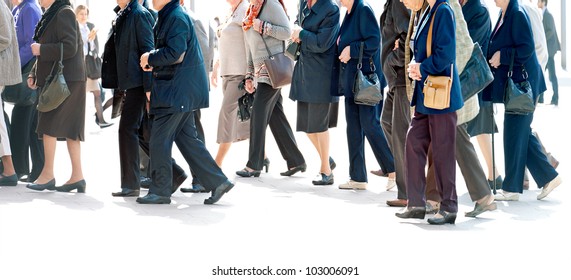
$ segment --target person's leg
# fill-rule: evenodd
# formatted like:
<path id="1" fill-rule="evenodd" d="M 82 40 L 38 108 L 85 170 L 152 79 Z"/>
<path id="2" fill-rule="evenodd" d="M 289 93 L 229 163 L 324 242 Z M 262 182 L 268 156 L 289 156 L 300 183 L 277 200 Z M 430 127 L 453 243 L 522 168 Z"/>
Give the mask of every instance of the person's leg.
<path id="1" fill-rule="evenodd" d="M 150 162 L 151 178 L 152 182 L 149 190 L 149 194 L 153 194 L 164 197 L 170 197 L 172 192 L 172 183 L 173 179 L 172 174 L 172 147 L 174 142 L 176 131 L 181 121 L 185 117 L 192 117 L 192 114 L 176 113 L 178 114 L 155 114 L 152 119 L 153 124 L 151 128 L 149 147 L 151 161 Z"/>
<path id="2" fill-rule="evenodd" d="M 391 152 L 377 116 L 378 116 L 377 110 L 382 110 L 382 105 L 376 106 L 359 105 L 359 121 L 366 137 L 381 168 L 385 174 L 387 174 L 395 172 L 394 159 Z"/>
<path id="3" fill-rule="evenodd" d="M 441 199 L 440 209 L 450 213 L 458 213 L 458 207 L 457 196 L 455 183 L 456 177 L 456 169 L 455 150 L 450 148 L 456 146 L 456 124 L 457 116 L 455 112 L 450 113 L 433 115 L 429 115 L 429 126 L 431 143 L 433 143 L 432 147 L 434 166 L 434 171 L 437 188 L 440 192 L 442 200 Z"/>
<path id="4" fill-rule="evenodd" d="M 427 154 L 431 140 L 429 130 L 428 115 L 426 115 L 416 112 L 411 122 L 410 127 L 406 139 L 405 160 L 406 166 L 406 181 L 408 200 L 408 207 L 425 207 L 426 202 L 425 197 L 426 183 L 425 170 L 427 158 Z"/>
<path id="5" fill-rule="evenodd" d="M 360 106 L 354 103 L 353 98 L 345 98 L 345 113 L 347 126 L 346 127 L 347 140 L 349 155 L 349 171 L 350 179 L 357 182 L 367 182 L 367 177 L 365 164 L 364 145 L 364 134 L 362 126 L 361 128 L 360 115 Z"/>
<path id="6" fill-rule="evenodd" d="M 473 145 L 470 140 L 470 138 L 466 130 L 466 124 L 463 124 L 456 127 L 456 144 L 455 157 L 466 184 L 470 196 L 472 201 L 477 201 L 491 194 L 491 192 L 486 179 L 486 176 L 481 166 L 480 162 Z"/>
<path id="7" fill-rule="evenodd" d="M 96 116 L 98 120 L 100 127 L 102 124 L 104 125 L 108 123 L 104 120 L 103 113 L 101 97 L 101 91 L 99 90 L 94 90 L 92 91 L 94 98 L 94 106 L 96 110 Z"/>
<path id="8" fill-rule="evenodd" d="M 81 157 L 81 145 L 79 140 L 66 139 L 67 145 L 68 150 L 71 162 L 72 170 L 70 178 L 65 184 L 72 184 L 84 179 L 82 170 Z"/>
<path id="9" fill-rule="evenodd" d="M 486 163 L 487 169 L 487 180 L 491 181 L 494 180 L 493 175 L 495 173 L 496 177 L 502 176 L 501 175 L 496 167 L 495 171 L 494 173 L 492 158 L 492 147 L 491 134 L 481 134 L 476 136 L 480 149 Z"/>
<path id="10" fill-rule="evenodd" d="M 139 163 L 138 145 L 139 139 L 138 132 L 143 115 L 146 97 L 142 87 L 127 90 L 119 125 L 119 150 L 121 173 L 121 188 L 125 188 L 137 190 L 139 187 L 140 174 Z"/>
<path id="11" fill-rule="evenodd" d="M 29 149 L 28 148 L 30 144 L 30 130 L 32 130 L 31 124 L 32 110 L 37 110 L 32 105 L 26 106 L 14 105 L 11 115 L 11 120 L 10 135 L 9 135 L 12 154 L 12 158 L 16 174 L 20 178 L 25 175 L 29 175 L 30 171 Z"/>
<path id="12" fill-rule="evenodd" d="M 406 189 L 405 164 L 405 159 L 404 155 L 405 151 L 406 136 L 410 125 L 411 116 L 410 115 L 410 103 L 407 97 L 406 91 L 406 87 L 402 86 L 403 87 L 396 87 L 393 107 L 392 124 L 392 142 L 390 145 L 394 160 L 396 183 L 398 191 L 397 194 L 397 199 L 407 199 Z"/>
<path id="13" fill-rule="evenodd" d="M 549 79 L 551 83 L 553 91 L 553 95 L 551 100 L 551 104 L 554 105 L 558 105 L 558 82 L 556 73 L 556 69 L 555 65 L 554 58 L 555 57 L 551 56 L 548 58 L 547 69 L 549 73 Z"/>
<path id="14" fill-rule="evenodd" d="M 32 105 L 33 109 L 32 108 L 31 123 L 30 130 L 28 131 L 29 135 L 30 143 L 30 151 L 32 166 L 29 178 L 28 179 L 29 182 L 33 182 L 37 179 L 43 168 L 45 159 L 44 148 L 43 140 L 39 138 L 36 132 L 36 128 L 38 123 L 38 112 L 35 108 L 37 102 L 36 100 L 36 104 Z"/>
<path id="15" fill-rule="evenodd" d="M 220 142 L 215 161 L 220 168 L 221 167 L 224 159 L 230 148 L 232 144 L 231 142 L 227 143 L 221 143 Z"/>
<path id="16" fill-rule="evenodd" d="M 525 169 L 525 165 L 527 160 L 527 155 L 531 130 L 530 125 L 534 114 L 524 115 L 504 114 L 504 149 L 505 171 L 505 179 L 502 186 L 503 190 L 512 193 L 523 193 L 523 181 Z"/>
<path id="17" fill-rule="evenodd" d="M 43 138 L 44 150 L 44 166 L 40 174 L 34 183 L 44 184 L 55 178 L 54 177 L 54 162 L 55 158 L 56 146 L 57 138 L 44 134 L 42 138 Z"/>

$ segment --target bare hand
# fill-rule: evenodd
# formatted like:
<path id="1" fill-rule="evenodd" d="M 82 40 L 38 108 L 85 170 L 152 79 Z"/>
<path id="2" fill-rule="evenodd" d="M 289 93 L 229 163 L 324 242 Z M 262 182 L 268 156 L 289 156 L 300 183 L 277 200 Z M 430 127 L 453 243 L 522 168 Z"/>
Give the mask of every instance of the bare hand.
<path id="1" fill-rule="evenodd" d="M 32 45 L 31 43 L 32 54 L 35 56 L 40 56 L 40 54 L 41 44 L 37 43 L 33 43 Z"/>
<path id="2" fill-rule="evenodd" d="M 395 42 L 395 47 L 394 45 L 393 51 L 398 49 L 399 47 L 399 42 L 398 38 Z"/>
<path id="3" fill-rule="evenodd" d="M 151 92 L 146 92 L 146 112 L 149 113 L 150 109 L 150 100 Z"/>
<path id="4" fill-rule="evenodd" d="M 140 60 L 140 65 L 143 70 L 144 71 L 148 72 L 152 71 L 152 68 L 148 63 L 149 52 L 148 52 L 141 55 Z"/>
<path id="5" fill-rule="evenodd" d="M 423 78 L 422 77 L 420 70 L 420 63 L 412 62 L 411 62 L 408 67 L 407 70 L 409 77 L 414 80 L 419 81 Z"/>
<path id="6" fill-rule="evenodd" d="M 247 92 L 251 94 L 254 93 L 256 88 L 254 87 L 253 80 L 251 79 L 246 79 L 245 84 L 245 89 Z"/>
<path id="7" fill-rule="evenodd" d="M 339 60 L 343 63 L 349 63 L 347 62 L 351 59 L 350 54 L 350 46 L 346 46 L 343 50 L 340 56 L 339 55 Z"/>
<path id="8" fill-rule="evenodd" d="M 88 35 L 88 41 L 92 41 L 96 39 L 95 38 L 97 34 L 97 29 L 93 28 L 95 29 L 92 29 Z"/>
<path id="9" fill-rule="evenodd" d="M 501 55 L 500 51 L 496 51 L 492 57 L 489 61 L 491 67 L 497 68 L 501 65 L 500 60 Z"/>
<path id="10" fill-rule="evenodd" d="M 34 90 L 37 89 L 36 80 L 36 79 L 32 77 L 28 77 L 27 80 L 27 84 L 29 88 Z"/>
<path id="11" fill-rule="evenodd" d="M 297 43 L 301 42 L 300 38 L 299 37 L 300 33 L 303 29 L 301 27 L 297 26 L 295 26 L 293 30 L 292 37 L 291 35 L 291 40 L 297 42 Z"/>
<path id="12" fill-rule="evenodd" d="M 215 88 L 217 87 L 218 83 L 218 73 L 217 69 L 213 69 L 212 73 L 211 74 L 210 79 L 211 85 Z"/>

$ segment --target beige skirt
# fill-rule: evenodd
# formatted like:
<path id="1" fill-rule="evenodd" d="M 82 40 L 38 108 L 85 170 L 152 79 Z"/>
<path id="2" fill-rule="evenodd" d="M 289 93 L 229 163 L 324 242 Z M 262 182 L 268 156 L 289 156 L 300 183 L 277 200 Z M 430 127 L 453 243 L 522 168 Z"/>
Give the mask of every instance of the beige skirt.
<path id="1" fill-rule="evenodd" d="M 223 85 L 223 99 L 220 110 L 218 124 L 217 143 L 230 143 L 248 139 L 250 136 L 250 121 L 240 122 L 237 116 L 238 100 L 246 91 L 238 89 L 238 86 L 245 77 L 237 74 L 232 76 L 226 76 L 222 77 Z"/>

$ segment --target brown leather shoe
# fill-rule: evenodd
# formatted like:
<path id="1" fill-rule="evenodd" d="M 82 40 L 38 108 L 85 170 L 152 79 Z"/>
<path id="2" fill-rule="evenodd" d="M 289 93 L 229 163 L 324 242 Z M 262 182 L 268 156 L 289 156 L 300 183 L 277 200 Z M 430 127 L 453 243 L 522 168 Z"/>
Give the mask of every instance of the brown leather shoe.
<path id="1" fill-rule="evenodd" d="M 386 203 L 388 206 L 395 207 L 406 207 L 407 205 L 407 200 L 401 199 L 398 199 L 394 200 L 390 200 L 386 201 Z"/>
<path id="2" fill-rule="evenodd" d="M 386 174 L 381 170 L 383 169 L 378 169 L 380 170 L 371 170 L 370 173 L 375 175 L 377 176 L 384 177 L 388 177 L 388 174 Z"/>

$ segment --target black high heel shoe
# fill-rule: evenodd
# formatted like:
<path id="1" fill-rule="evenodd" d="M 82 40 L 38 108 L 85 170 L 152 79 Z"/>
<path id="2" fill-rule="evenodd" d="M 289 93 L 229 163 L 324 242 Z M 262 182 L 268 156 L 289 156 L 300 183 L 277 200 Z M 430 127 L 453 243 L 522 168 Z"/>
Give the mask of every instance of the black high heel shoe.
<path id="1" fill-rule="evenodd" d="M 336 164 L 332 157 L 329 157 L 329 161 L 330 169 L 333 170 L 336 168 Z"/>
<path id="2" fill-rule="evenodd" d="M 55 190 L 59 192 L 70 192 L 77 189 L 77 192 L 80 193 L 85 193 L 86 185 L 86 183 L 84 179 L 81 180 L 74 183 L 69 184 L 65 184 L 61 186 L 57 187 L 55 187 Z"/>
<path id="3" fill-rule="evenodd" d="M 268 173 L 269 169 L 270 161 L 268 158 L 265 158 L 263 162 L 263 167 L 265 168 L 265 172 Z"/>
<path id="4" fill-rule="evenodd" d="M 236 174 L 240 176 L 241 177 L 259 177 L 261 173 L 261 171 L 259 170 L 248 171 L 247 168 L 244 168 L 244 169 L 237 171 L 236 170 Z"/>
<path id="5" fill-rule="evenodd" d="M 441 210 L 437 213 L 442 217 L 436 217 L 430 218 L 427 220 L 429 224 L 438 225 L 442 225 L 447 223 L 454 224 L 455 224 L 456 217 L 456 213 L 452 213 L 444 211 L 445 210 Z"/>
<path id="6" fill-rule="evenodd" d="M 405 211 L 400 213 L 395 213 L 395 216 L 405 219 L 412 218 L 420 219 L 424 219 L 426 212 L 426 208 L 424 207 L 407 207 Z"/>
<path id="7" fill-rule="evenodd" d="M 303 172 L 305 172 L 307 167 L 306 163 L 304 163 L 300 165 L 290 169 L 284 172 L 281 172 L 280 175 L 283 176 L 291 176 L 295 174 L 300 171 Z"/>
<path id="8" fill-rule="evenodd" d="M 55 183 L 56 185 L 55 178 L 51 180 L 44 184 L 31 183 L 26 186 L 28 188 L 36 191 L 51 190 L 55 190 Z"/>

